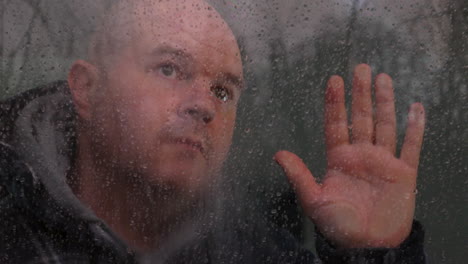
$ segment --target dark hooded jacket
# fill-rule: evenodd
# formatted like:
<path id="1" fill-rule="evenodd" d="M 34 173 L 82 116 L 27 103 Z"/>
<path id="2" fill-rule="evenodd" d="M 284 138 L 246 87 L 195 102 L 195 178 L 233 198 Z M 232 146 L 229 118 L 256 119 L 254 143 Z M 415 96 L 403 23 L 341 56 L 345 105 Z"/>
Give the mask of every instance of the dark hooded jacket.
<path id="1" fill-rule="evenodd" d="M 142 256 L 136 254 L 101 220 L 74 195 L 67 183 L 67 175 L 73 163 L 76 146 L 75 129 L 76 116 L 66 82 L 57 82 L 50 85 L 31 90 L 0 103 L 0 263 L 415 263 L 426 263 L 423 248 L 424 233 L 420 224 L 415 221 L 410 235 L 398 248 L 356 249 L 338 250 L 321 235 L 317 233 L 317 246 L 318 258 L 311 252 L 305 249 L 287 232 L 259 218 L 255 220 L 232 216 L 221 221 L 213 221 L 207 218 L 202 218 L 168 240 L 168 244 L 152 254 Z"/>

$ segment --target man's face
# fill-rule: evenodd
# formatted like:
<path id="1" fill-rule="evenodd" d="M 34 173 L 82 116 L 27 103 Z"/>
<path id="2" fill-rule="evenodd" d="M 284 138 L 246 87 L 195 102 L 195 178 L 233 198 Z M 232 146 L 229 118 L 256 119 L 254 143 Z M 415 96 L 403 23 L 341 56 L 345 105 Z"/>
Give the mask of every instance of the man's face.
<path id="1" fill-rule="evenodd" d="M 240 53 L 233 34 L 225 23 L 214 10 L 203 4 L 194 5 L 187 2 L 167 1 L 152 7 L 140 7 L 136 9 L 132 40 L 124 49 L 119 51 L 108 68 L 95 97 L 92 118 L 93 130 L 95 138 L 95 152 L 122 172 L 137 175 L 150 184 L 161 184 L 191 191 L 197 191 L 207 186 L 221 167 L 230 146 L 236 114 L 237 103 L 241 92 L 243 80 Z"/>

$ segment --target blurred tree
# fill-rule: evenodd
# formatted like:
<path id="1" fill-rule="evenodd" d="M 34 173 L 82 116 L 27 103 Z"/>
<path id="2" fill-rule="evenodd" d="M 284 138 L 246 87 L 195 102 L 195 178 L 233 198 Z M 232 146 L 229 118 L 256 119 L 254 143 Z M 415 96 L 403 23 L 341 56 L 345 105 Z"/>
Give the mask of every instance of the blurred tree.
<path id="1" fill-rule="evenodd" d="M 417 216 L 428 229 L 428 251 L 432 259 L 443 259 L 442 255 L 451 255 L 452 260 L 464 258 L 460 247 L 466 235 L 463 221 L 467 213 L 464 205 L 467 200 L 466 189 L 468 129 L 467 92 L 468 60 L 467 47 L 468 43 L 467 2 L 457 1 L 439 12 L 415 13 L 414 18 L 389 25 L 379 20 L 371 21 L 359 19 L 356 4 L 348 18 L 330 17 L 324 21 L 331 25 L 350 25 L 332 27 L 313 38 L 306 39 L 289 50 L 284 43 L 285 33 L 274 26 L 269 41 L 269 68 L 259 72 L 248 82 L 254 86 L 270 90 L 269 104 L 263 109 L 256 108 L 264 117 L 250 124 L 263 135 L 256 138 L 269 154 L 281 148 L 288 148 L 302 157 L 316 176 L 324 175 L 325 163 L 322 128 L 323 102 L 324 87 L 329 76 L 337 74 L 345 77 L 348 91 L 350 91 L 350 71 L 357 63 L 368 63 L 373 67 L 374 73 L 385 72 L 394 77 L 400 144 L 404 135 L 407 109 L 411 102 L 422 100 L 427 110 L 428 120 L 419 178 L 420 193 L 418 199 Z M 252 193 L 263 189 L 261 198 L 267 202 L 266 206 L 254 206 L 255 209 L 262 208 L 269 219 L 281 226 L 294 226 L 296 211 L 284 211 L 285 205 L 293 200 L 289 195 L 291 191 L 272 175 L 275 171 L 261 164 L 258 159 L 243 159 L 243 166 L 258 173 L 256 179 L 270 179 L 266 181 L 251 181 Z M 430 64 L 433 56 L 429 44 L 421 42 L 425 38 L 417 34 L 428 33 L 417 31 L 430 20 L 431 32 L 447 31 L 447 25 L 436 21 L 450 16 L 450 38 L 446 40 L 450 52 L 445 58 L 445 66 L 440 69 Z M 279 217 L 271 214 L 272 208 L 276 214 L 289 214 L 288 221 L 284 221 Z M 414 35 L 409 38 L 401 37 L 402 30 Z M 283 194 L 274 199 L 271 195 L 278 190 Z M 307 241 L 313 239 L 309 234 L 305 234 Z M 314 230 L 306 225 L 306 230 Z M 441 237 L 440 241 L 433 240 Z"/>

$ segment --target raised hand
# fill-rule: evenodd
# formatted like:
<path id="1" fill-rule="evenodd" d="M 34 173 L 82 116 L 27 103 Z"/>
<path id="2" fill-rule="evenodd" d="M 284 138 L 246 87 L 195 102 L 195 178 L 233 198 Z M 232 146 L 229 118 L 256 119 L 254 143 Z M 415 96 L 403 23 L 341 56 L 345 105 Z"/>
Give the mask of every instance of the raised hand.
<path id="1" fill-rule="evenodd" d="M 399 158 L 395 157 L 396 141 L 396 123 L 392 79 L 386 74 L 377 75 L 375 82 L 375 111 L 374 113 L 371 92 L 371 70 L 368 65 L 362 64 L 355 67 L 352 92 L 352 124 L 349 128 L 346 111 L 343 79 L 335 75 L 328 80 L 325 102 L 325 132 L 327 152 L 327 172 L 321 184 L 317 183 L 309 170 L 299 157 L 289 151 L 280 151 L 275 156 L 276 161 L 281 165 L 296 191 L 304 211 L 314 222 L 322 233 L 339 247 L 396 247 L 407 237 L 411 230 L 415 204 L 416 179 L 425 121 L 424 108 L 419 102 L 411 105 L 408 118 L 405 138 Z"/>

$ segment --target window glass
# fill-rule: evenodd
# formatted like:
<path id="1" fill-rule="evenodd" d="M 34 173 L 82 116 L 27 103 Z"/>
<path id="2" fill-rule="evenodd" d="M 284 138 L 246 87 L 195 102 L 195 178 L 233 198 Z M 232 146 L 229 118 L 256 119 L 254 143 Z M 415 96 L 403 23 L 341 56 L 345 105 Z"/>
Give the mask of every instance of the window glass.
<path id="1" fill-rule="evenodd" d="M 224 212 L 235 212 L 235 218 L 253 221 L 252 215 L 258 215 L 276 228 L 287 230 L 307 248 L 315 252 L 315 229 L 313 223 L 304 214 L 284 173 L 272 158 L 278 150 L 289 150 L 300 156 L 315 176 L 320 179 L 326 174 L 326 151 L 324 135 L 324 100 L 327 81 L 333 75 L 342 75 L 346 88 L 346 101 L 351 102 L 352 73 L 355 66 L 361 63 L 371 65 L 373 77 L 383 72 L 392 76 L 394 85 L 397 128 L 397 156 L 404 139 L 408 109 L 413 102 L 421 102 L 426 110 L 427 120 L 418 174 L 415 219 L 421 222 L 425 230 L 425 249 L 431 263 L 462 263 L 466 256 L 467 218 L 466 195 L 468 167 L 468 108 L 468 3 L 462 0 L 402 1 L 380 0 L 376 1 L 356 0 L 312 1 L 308 0 L 272 1 L 244 0 L 240 1 L 210 1 L 213 6 L 229 24 L 239 44 L 245 79 L 245 87 L 239 99 L 233 141 L 222 170 L 222 182 L 217 188 Z M 0 3 L 2 17 L 1 80 L 0 97 L 5 100 L 28 90 L 60 80 L 66 80 L 72 64 L 78 59 L 88 59 L 88 45 L 103 14 L 110 9 L 112 1 L 71 0 L 61 1 L 5 1 Z M 176 60 L 180 67 L 165 63 L 162 68 L 150 67 L 155 76 L 188 80 L 193 72 L 190 57 L 173 51 L 167 61 Z M 212 93 L 227 107 L 232 97 L 238 96 L 236 92 L 224 89 L 225 78 L 222 85 L 210 84 Z M 203 120 L 211 118 L 209 114 L 203 113 Z M 112 40 L 107 39 L 105 45 L 112 45 Z M 193 148 L 204 148 L 192 143 Z M 229 86 L 235 86 L 230 78 Z"/>

